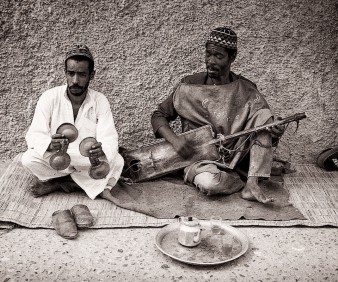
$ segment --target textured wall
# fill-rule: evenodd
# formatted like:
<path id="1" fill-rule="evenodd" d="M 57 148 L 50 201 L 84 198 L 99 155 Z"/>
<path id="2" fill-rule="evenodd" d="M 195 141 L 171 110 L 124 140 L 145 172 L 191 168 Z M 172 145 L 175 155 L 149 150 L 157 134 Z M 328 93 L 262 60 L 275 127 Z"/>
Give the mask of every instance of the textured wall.
<path id="1" fill-rule="evenodd" d="M 106 0 L 90 1 L 2 0 L 0 4 L 1 21 L 0 98 L 0 153 L 2 159 L 8 159 L 26 149 L 24 137 L 25 131 L 31 120 L 38 97 L 47 89 L 64 83 L 63 58 L 67 46 L 78 41 L 84 42 L 91 48 L 97 63 L 97 75 L 91 87 L 106 94 L 110 101 L 120 138 L 120 144 L 129 148 L 135 148 L 153 140 L 150 122 L 150 116 L 156 105 L 168 95 L 174 85 L 182 76 L 204 69 L 204 46 L 206 38 L 212 28 L 224 25 L 232 26 L 239 36 L 239 54 L 233 66 L 234 71 L 243 75 L 256 82 L 276 114 L 284 116 L 303 111 L 309 116 L 301 125 L 296 135 L 292 126 L 288 130 L 276 152 L 286 159 L 299 162 L 313 162 L 318 151 L 330 145 L 337 145 L 337 73 L 337 31 L 338 5 L 335 0 L 303 0 L 287 1 L 245 0 L 241 1 L 195 0 L 118 1 Z"/>

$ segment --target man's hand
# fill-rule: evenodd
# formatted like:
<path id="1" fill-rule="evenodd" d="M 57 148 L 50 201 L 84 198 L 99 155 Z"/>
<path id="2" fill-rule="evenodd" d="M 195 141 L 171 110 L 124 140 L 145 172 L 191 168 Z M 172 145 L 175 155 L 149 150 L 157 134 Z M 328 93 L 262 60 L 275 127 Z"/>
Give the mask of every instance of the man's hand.
<path id="1" fill-rule="evenodd" d="M 102 149 L 102 143 L 100 142 L 98 142 L 92 145 L 90 150 L 89 151 L 90 155 L 94 155 L 98 157 L 103 156 L 104 154 L 103 150 Z"/>
<path id="2" fill-rule="evenodd" d="M 195 152 L 194 148 L 190 145 L 187 141 L 184 136 L 177 136 L 173 142 L 172 144 L 176 152 L 185 159 L 187 159 L 192 156 Z"/>
<path id="3" fill-rule="evenodd" d="M 51 142 L 47 150 L 48 151 L 56 151 L 61 149 L 62 147 L 62 143 L 67 144 L 68 144 L 68 139 L 62 134 L 55 134 L 50 138 L 52 138 Z"/>
<path id="4" fill-rule="evenodd" d="M 192 156 L 195 152 L 195 151 L 192 147 L 187 141 L 184 136 L 180 135 L 176 135 L 170 127 L 165 125 L 166 126 L 161 126 L 158 130 L 159 135 L 167 140 L 173 147 L 176 152 L 181 156 L 186 159 Z"/>
<path id="5" fill-rule="evenodd" d="M 272 138 L 276 138 L 277 139 L 282 138 L 280 137 L 284 134 L 285 130 L 285 125 L 276 125 L 270 128 L 268 128 L 268 130 L 271 134 Z M 282 119 L 281 117 L 277 117 L 277 120 L 281 120 Z"/>
<path id="6" fill-rule="evenodd" d="M 277 126 L 273 126 L 270 130 L 272 138 L 279 138 L 284 134 L 285 130 L 285 126 L 283 125 L 275 125 Z"/>

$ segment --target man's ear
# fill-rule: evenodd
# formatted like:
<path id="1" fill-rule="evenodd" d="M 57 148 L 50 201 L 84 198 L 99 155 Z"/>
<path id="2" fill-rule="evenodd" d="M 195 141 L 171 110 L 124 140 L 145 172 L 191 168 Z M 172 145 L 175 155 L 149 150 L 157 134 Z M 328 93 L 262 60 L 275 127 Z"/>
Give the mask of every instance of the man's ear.
<path id="1" fill-rule="evenodd" d="M 95 76 L 95 72 L 97 71 L 93 70 L 90 75 L 90 80 L 93 80 Z"/>
<path id="2" fill-rule="evenodd" d="M 230 62 L 233 63 L 235 60 L 236 56 L 234 53 L 230 58 Z"/>

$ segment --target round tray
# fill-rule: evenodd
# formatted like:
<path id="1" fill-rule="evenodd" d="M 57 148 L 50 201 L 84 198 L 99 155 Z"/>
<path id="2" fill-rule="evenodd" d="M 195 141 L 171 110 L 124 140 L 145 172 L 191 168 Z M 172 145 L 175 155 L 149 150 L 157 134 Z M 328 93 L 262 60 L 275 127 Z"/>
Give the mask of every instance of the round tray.
<path id="1" fill-rule="evenodd" d="M 178 241 L 178 233 L 180 224 L 179 222 L 173 223 L 162 228 L 158 233 L 156 237 L 156 245 L 159 250 L 166 255 L 176 260 L 193 265 L 216 265 L 225 263 L 233 260 L 243 255 L 248 250 L 249 242 L 246 236 L 237 229 L 226 224 L 222 223 L 221 226 L 221 234 L 214 235 L 211 230 L 211 225 L 209 221 L 203 220 L 199 220 L 202 227 L 201 242 L 197 247 L 186 247 L 181 245 Z M 228 233 L 232 235 L 233 241 L 232 246 L 226 250 L 222 247 L 222 241 L 221 236 Z"/>

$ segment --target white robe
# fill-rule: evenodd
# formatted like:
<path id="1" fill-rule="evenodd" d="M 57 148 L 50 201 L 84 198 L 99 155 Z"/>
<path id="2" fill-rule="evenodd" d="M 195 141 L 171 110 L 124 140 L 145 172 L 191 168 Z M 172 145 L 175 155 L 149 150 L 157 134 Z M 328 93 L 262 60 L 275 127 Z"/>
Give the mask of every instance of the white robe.
<path id="1" fill-rule="evenodd" d="M 86 193 L 92 200 L 105 189 L 107 184 L 111 187 L 115 185 L 120 176 L 124 162 L 122 157 L 118 152 L 118 137 L 108 99 L 103 94 L 88 88 L 87 95 L 79 110 L 75 121 L 74 121 L 72 105 L 67 95 L 66 88 L 68 86 L 64 85 L 47 90 L 41 96 L 37 104 L 32 122 L 26 135 L 26 139 L 28 150 L 23 154 L 22 161 L 23 165 L 42 181 L 53 178 L 64 176 L 70 174 L 72 178 Z M 46 152 L 51 140 L 51 136 L 56 133 L 57 128 L 64 123 L 71 123 L 78 129 L 78 137 L 74 142 L 70 143 L 67 152 L 71 159 L 70 166 L 66 169 L 61 171 L 57 171 L 51 168 L 49 164 L 49 160 L 53 152 Z M 110 167 L 110 172 L 106 178 L 97 180 L 93 179 L 89 176 L 88 171 L 90 164 L 89 158 L 81 155 L 79 151 L 79 144 L 85 137 L 94 137 L 97 141 L 102 143 L 102 148 Z"/>

